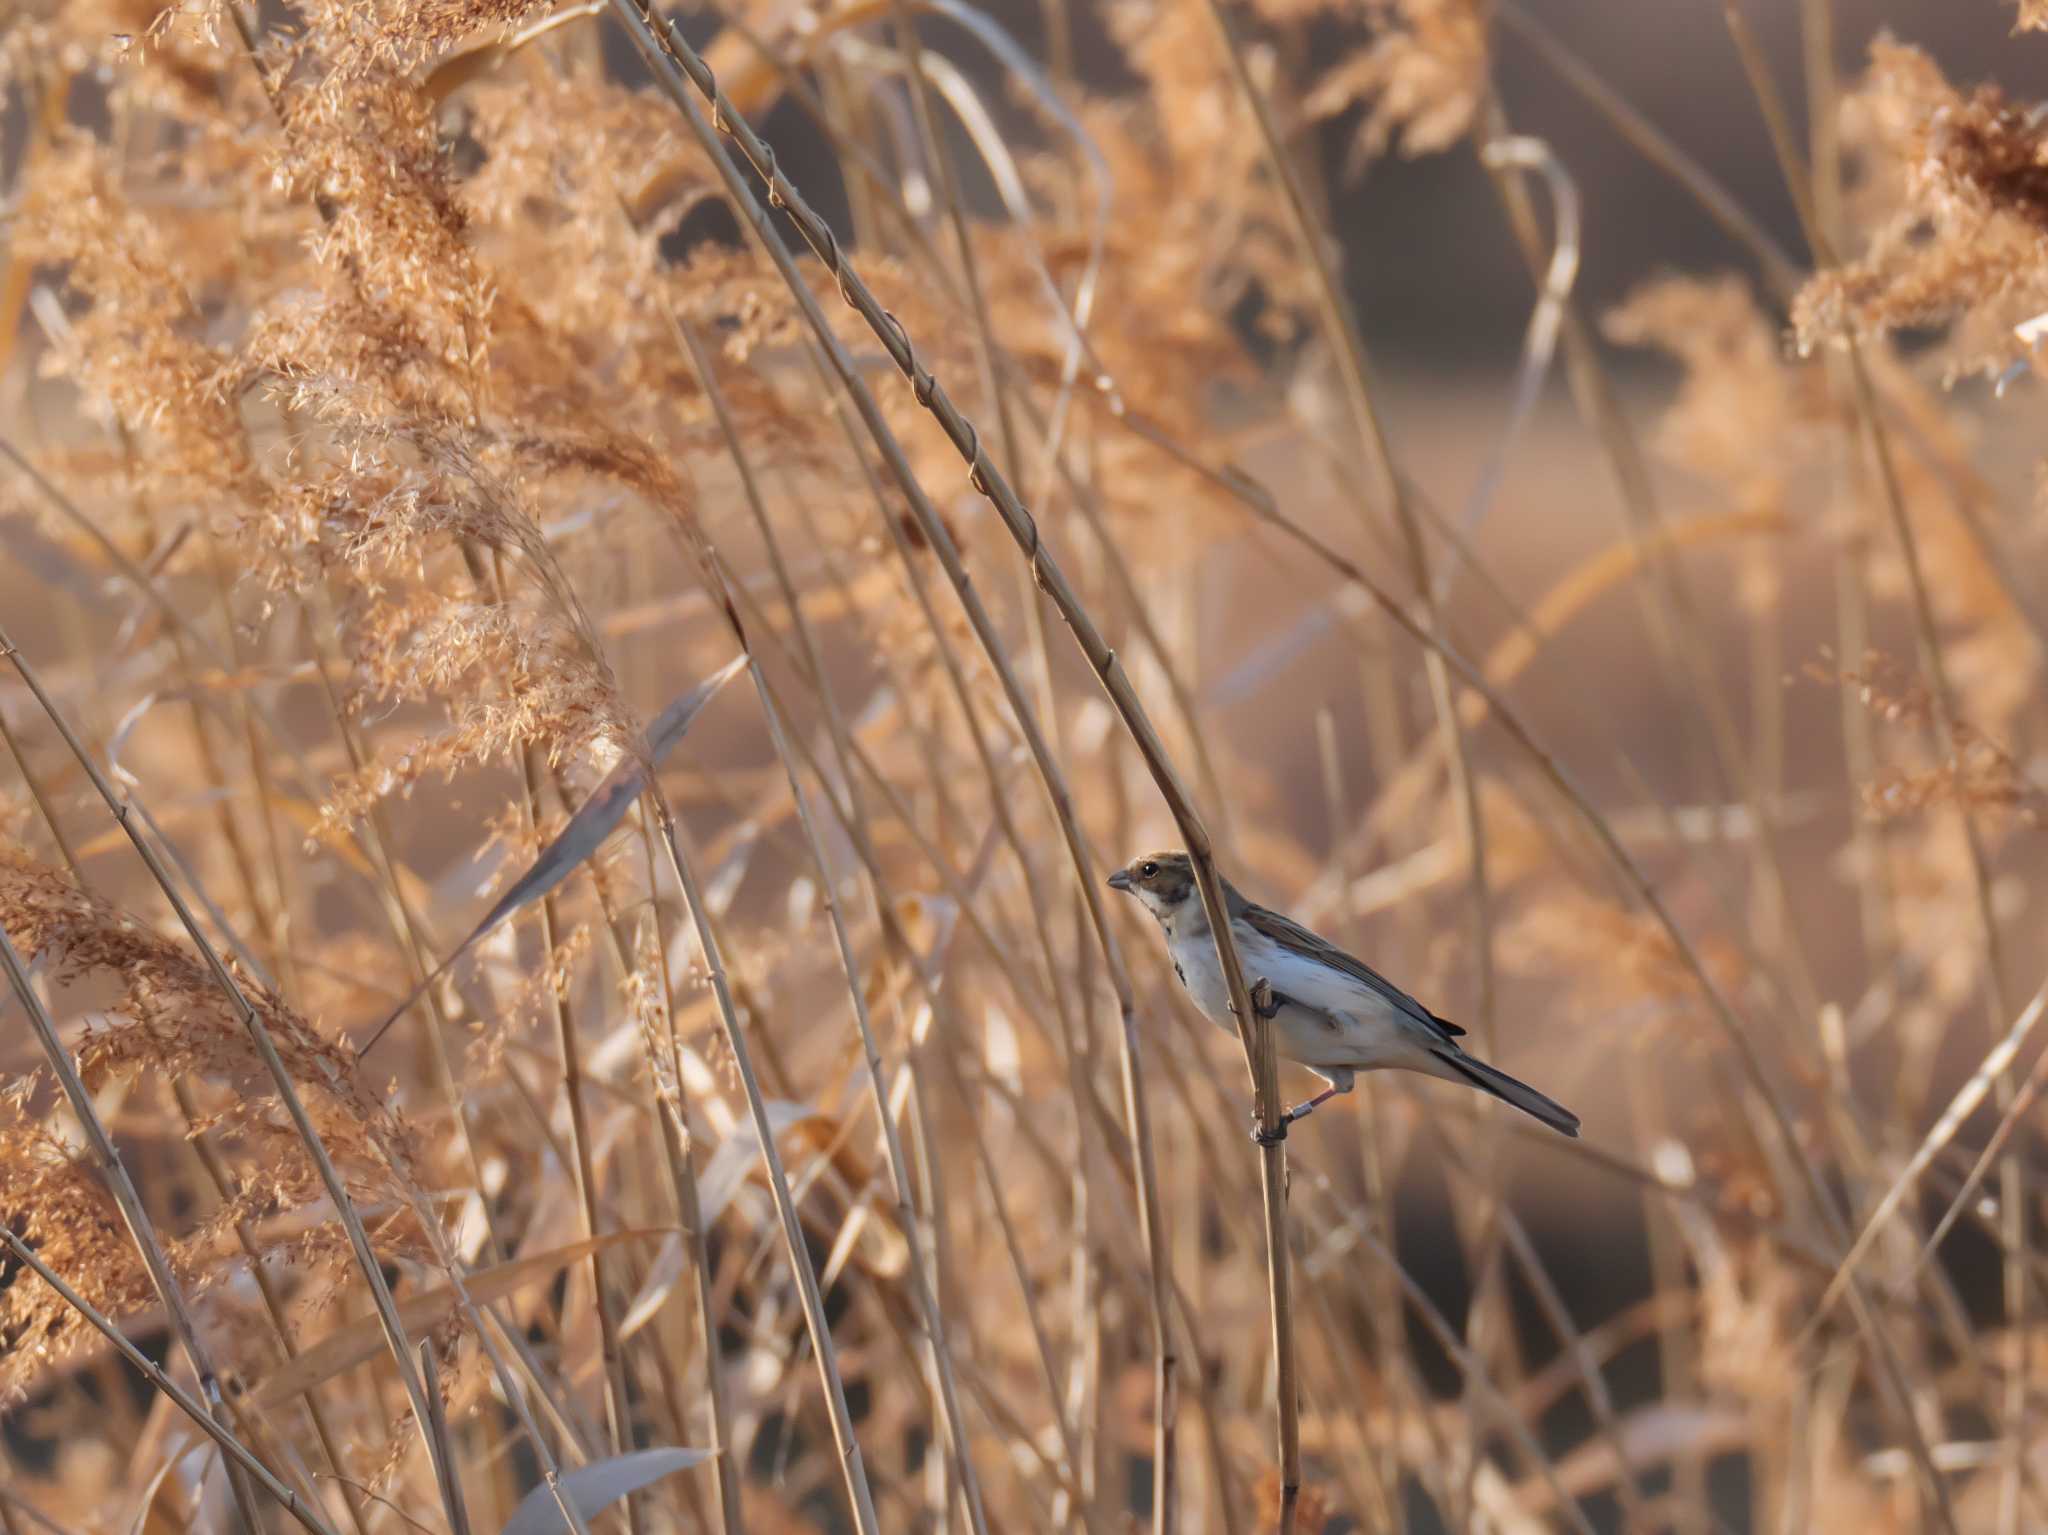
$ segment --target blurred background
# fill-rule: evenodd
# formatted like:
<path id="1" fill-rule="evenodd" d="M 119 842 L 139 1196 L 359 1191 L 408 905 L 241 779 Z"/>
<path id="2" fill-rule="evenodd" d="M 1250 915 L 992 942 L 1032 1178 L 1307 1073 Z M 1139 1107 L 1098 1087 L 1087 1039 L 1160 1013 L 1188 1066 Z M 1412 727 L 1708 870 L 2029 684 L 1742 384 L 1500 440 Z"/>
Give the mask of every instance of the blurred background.
<path id="1" fill-rule="evenodd" d="M 0 1218 L 182 1381 L 195 1377 L 88 1132 L 101 1119 L 220 1360 L 229 1425 L 336 1529 L 457 1528 L 437 1444 L 479 1529 L 499 1529 L 548 1463 L 602 1468 L 631 1450 L 724 1442 L 727 1454 L 592 1512 L 592 1529 L 859 1530 L 851 1434 L 884 1530 L 1990 1530 L 2045 1524 L 2036 1010 L 2043 928 L 2039 391 L 2024 323 L 2048 309 L 2048 39 L 1997 1 L 1625 5 L 1578 1 L 926 6 L 930 139 L 893 5 L 696 7 L 676 17 L 1025 496 L 1083 611 L 1127 671 L 1238 887 L 1353 949 L 1586 1121 L 1573 1145 L 1452 1087 L 1379 1078 L 1294 1130 L 1286 1152 L 1304 1490 L 1283 1500 L 1266 1235 L 1243 1052 L 1188 1006 L 1140 912 L 1083 898 L 1128 857 L 1183 840 L 1148 767 L 1002 521 L 815 257 L 798 265 L 904 453 L 905 477 L 812 358 L 813 334 L 624 25 L 590 6 L 30 3 L 3 25 L 0 618 L 47 691 L 0 672 L 0 912 L 87 1100 L 27 1026 L 29 995 L 0 1003 Z M 235 1528 L 235 1488 L 182 1416 L 15 1257 L 0 1261 L 0 1531 Z M 335 1197 L 183 925 L 66 747 L 59 718 L 151 815 L 141 828 L 278 1035 L 410 1328 L 431 1339 L 448 1426 L 423 1433 Z M 650 719 L 734 655 L 726 582 L 758 668 L 717 692 L 659 771 L 706 889 L 688 900 L 649 805 L 578 841 Z M 1816 262 L 1738 38 L 1774 88 L 1834 259 Z M 1383 473 L 1309 251 L 1321 244 L 1361 343 Z M 525 868 L 576 868 L 424 986 Z M 745 1086 L 760 1080 L 802 1240 L 789 1242 Z M 1577 223 L 1567 305 L 1530 333 L 1554 241 Z M 441 1293 L 451 1266 L 484 1286 L 496 1351 Z M 955 539 L 996 645 L 981 643 L 933 545 Z M 880 1136 L 856 1016 L 875 1029 L 895 1144 Z M 711 987 L 696 912 L 710 911 L 734 996 Z M 1504 126 L 1527 139 L 1521 170 L 1483 162 Z M 847 1416 L 813 1363 L 827 1321 Z"/>

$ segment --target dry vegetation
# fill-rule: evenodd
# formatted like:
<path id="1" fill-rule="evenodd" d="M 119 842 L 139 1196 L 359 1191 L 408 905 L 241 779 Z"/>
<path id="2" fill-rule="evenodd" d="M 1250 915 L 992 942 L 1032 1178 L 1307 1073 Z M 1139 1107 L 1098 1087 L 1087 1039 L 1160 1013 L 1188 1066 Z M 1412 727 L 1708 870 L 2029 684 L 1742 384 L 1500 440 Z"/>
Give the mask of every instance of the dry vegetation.
<path id="1" fill-rule="evenodd" d="M 1542 147 L 1508 140 L 1490 50 L 1540 24 L 1464 0 L 1310 0 L 1048 0 L 1038 62 L 956 5 L 708 6 L 686 22 L 724 91 L 722 165 L 698 55 L 657 42 L 632 0 L 565 8 L 523 0 L 29 0 L 0 39 L 9 193 L 0 276 L 0 960 L 0 1531 L 499 1531 L 531 1488 L 562 1488 L 533 1527 L 682 1531 L 1990 1530 L 2048 1526 L 2040 1137 L 2042 519 L 1996 443 L 2034 436 L 2048 301 L 2048 129 L 2037 106 L 1952 81 L 1910 42 L 1879 38 L 1853 76 L 1808 50 L 1810 123 L 1791 122 L 1735 8 L 1729 27 L 1805 223 L 1794 259 L 1622 100 L 1592 102 L 1752 247 L 1748 271 L 1654 276 L 1604 315 L 1566 304 L 1576 229 Z M 1142 847 L 1207 837 L 1235 880 L 1357 947 L 1586 1118 L 1573 1145 L 1448 1089 L 1379 1080 L 1263 1154 L 1246 1143 L 1251 1055 L 1192 1014 L 1135 911 L 1104 904 L 1103 875 Z M 1327 208 L 1384 154 L 1480 156 L 1533 275 L 1525 384 L 1555 375 L 1537 473 L 1513 423 L 1456 418 L 1471 461 L 1503 465 L 1492 524 L 1423 495 L 1328 263 Z M 605 1508 L 579 1512 L 577 1469 L 675 1446 L 719 1450 Z M 1666 406 L 1623 411 L 1613 370 L 1649 348 L 1677 367 Z M 647 723 L 740 655 L 680 741 Z M 1551 517 L 1571 558 L 1551 569 L 1502 551 Z M 1353 149 L 1322 179 L 1311 130 L 1332 119 Z M 787 172 L 765 217 L 763 125 Z M 1116 66 L 1074 56 L 1106 23 Z"/>

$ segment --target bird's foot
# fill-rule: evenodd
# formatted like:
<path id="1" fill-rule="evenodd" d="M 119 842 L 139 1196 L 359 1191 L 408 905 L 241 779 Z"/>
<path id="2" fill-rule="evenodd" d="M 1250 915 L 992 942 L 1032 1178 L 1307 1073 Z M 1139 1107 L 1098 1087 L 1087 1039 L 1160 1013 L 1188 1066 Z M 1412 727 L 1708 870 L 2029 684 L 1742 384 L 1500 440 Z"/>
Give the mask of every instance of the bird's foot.
<path id="1" fill-rule="evenodd" d="M 1344 1088 L 1331 1088 L 1286 1110 L 1274 1130 L 1269 1136 L 1258 1123 L 1255 1110 L 1251 1137 L 1255 1143 L 1265 1146 L 1278 1144 L 1286 1139 L 1291 1124 L 1306 1117 Z"/>
<path id="2" fill-rule="evenodd" d="M 1280 1009 L 1280 1003 L 1269 981 L 1262 977 L 1250 987 L 1250 998 L 1256 1016 L 1269 1022 L 1276 1017 Z"/>

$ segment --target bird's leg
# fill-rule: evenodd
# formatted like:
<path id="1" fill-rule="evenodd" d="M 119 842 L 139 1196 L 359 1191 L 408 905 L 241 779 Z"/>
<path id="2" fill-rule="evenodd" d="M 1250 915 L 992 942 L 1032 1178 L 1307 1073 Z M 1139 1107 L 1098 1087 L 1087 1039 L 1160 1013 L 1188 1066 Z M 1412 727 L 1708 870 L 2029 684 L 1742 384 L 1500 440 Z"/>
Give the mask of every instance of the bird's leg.
<path id="1" fill-rule="evenodd" d="M 1268 1137 L 1255 1121 L 1250 1138 L 1261 1146 L 1276 1144 L 1286 1139 L 1288 1128 L 1292 1123 L 1306 1117 L 1322 1104 L 1334 1097 L 1351 1090 L 1352 1082 L 1348 1079 L 1340 1085 L 1333 1085 L 1322 1092 L 1290 1109 L 1284 1114 L 1272 1135 Z"/>
<path id="2" fill-rule="evenodd" d="M 1305 1118 L 1319 1106 L 1341 1093 L 1349 1090 L 1348 1086 L 1341 1088 L 1333 1085 L 1322 1092 L 1290 1109 L 1285 1116 L 1285 1122 L 1290 1123 Z"/>

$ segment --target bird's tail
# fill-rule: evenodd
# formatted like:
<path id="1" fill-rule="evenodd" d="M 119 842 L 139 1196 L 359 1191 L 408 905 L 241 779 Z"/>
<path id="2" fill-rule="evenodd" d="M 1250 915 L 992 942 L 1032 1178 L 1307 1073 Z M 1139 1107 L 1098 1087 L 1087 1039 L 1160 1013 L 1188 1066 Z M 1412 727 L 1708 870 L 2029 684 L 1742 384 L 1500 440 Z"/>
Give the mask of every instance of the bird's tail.
<path id="1" fill-rule="evenodd" d="M 1431 1052 L 1455 1077 L 1521 1110 L 1562 1134 L 1576 1138 L 1580 1132 L 1580 1120 L 1576 1115 L 1542 1093 L 1517 1079 L 1452 1047 Z"/>

